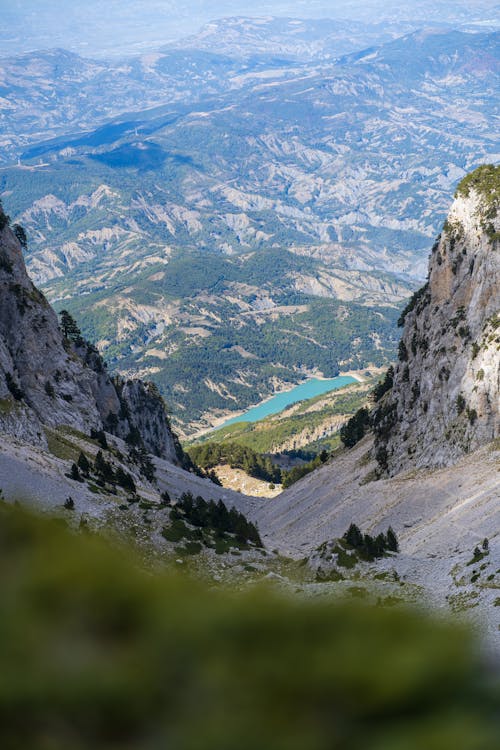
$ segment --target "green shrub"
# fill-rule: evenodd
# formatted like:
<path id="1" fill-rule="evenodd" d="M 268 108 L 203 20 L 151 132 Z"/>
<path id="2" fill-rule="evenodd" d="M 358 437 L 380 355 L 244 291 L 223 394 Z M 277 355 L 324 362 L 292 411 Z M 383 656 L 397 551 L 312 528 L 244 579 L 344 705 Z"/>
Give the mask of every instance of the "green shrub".
<path id="1" fill-rule="evenodd" d="M 394 370 L 393 366 L 390 366 L 384 376 L 384 380 L 379 382 L 375 387 L 373 391 L 373 398 L 375 403 L 381 400 L 381 399 L 388 391 L 392 389 L 393 385 L 394 377 Z"/>
<path id="2" fill-rule="evenodd" d="M 144 572 L 131 551 L 115 552 L 92 535 L 71 535 L 54 522 L 34 520 L 14 510 L 2 509 L 0 527 L 1 622 L 0 657 L 0 743 L 5 749 L 24 748 L 31 750 L 107 750 L 120 747 L 130 750 L 152 750 L 156 748 L 219 750 L 342 750 L 346 748 L 374 750 L 490 750 L 499 744 L 497 675 L 472 642 L 466 629 L 399 607 L 371 607 L 363 601 L 296 597 L 258 588 L 235 593 L 191 581 L 181 574 Z"/>
<path id="3" fill-rule="evenodd" d="M 10 217 L 6 214 L 5 214 L 2 203 L 0 200 L 0 231 L 10 224 Z"/>
<path id="4" fill-rule="evenodd" d="M 346 424 L 341 427 L 340 432 L 340 437 L 344 445 L 348 448 L 350 448 L 357 444 L 364 436 L 369 426 L 370 422 L 369 412 L 366 407 L 362 407 L 350 418 Z"/>
<path id="5" fill-rule="evenodd" d="M 428 292 L 429 290 L 429 285 L 428 282 L 413 294 L 400 316 L 397 322 L 398 326 L 402 327 L 404 325 L 407 315 L 416 308 L 418 312 L 427 302 L 429 298 Z"/>
<path id="6" fill-rule="evenodd" d="M 12 228 L 14 233 L 20 244 L 23 249 L 27 249 L 27 243 L 28 245 L 26 233 L 23 227 L 18 224 L 14 224 Z"/>
<path id="7" fill-rule="evenodd" d="M 21 388 L 16 381 L 12 373 L 7 371 L 5 374 L 6 382 L 8 388 L 15 400 L 20 401 L 24 398 L 24 394 Z"/>

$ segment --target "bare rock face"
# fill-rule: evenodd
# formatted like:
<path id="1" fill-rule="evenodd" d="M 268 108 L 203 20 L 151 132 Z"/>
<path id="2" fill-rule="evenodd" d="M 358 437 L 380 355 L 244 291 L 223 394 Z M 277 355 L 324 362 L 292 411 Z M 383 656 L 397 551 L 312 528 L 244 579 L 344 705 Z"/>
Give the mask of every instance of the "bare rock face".
<path id="1" fill-rule="evenodd" d="M 447 220 L 430 258 L 428 283 L 415 294 L 403 315 L 404 329 L 399 348 L 399 361 L 395 369 L 393 387 L 381 401 L 374 414 L 376 456 L 381 469 L 392 475 L 411 467 L 434 467 L 451 465 L 463 455 L 496 438 L 500 433 L 499 403 L 500 371 L 500 167 L 485 166 L 468 175 L 459 186 Z"/>
<path id="2" fill-rule="evenodd" d="M 128 433 L 123 435 L 123 425 L 120 425 L 115 434 L 122 432 L 121 436 L 132 441 L 135 434 L 140 439 L 147 451 L 174 463 L 182 463 L 183 453 L 180 444 L 171 429 L 162 398 L 154 384 L 137 380 L 117 381 L 115 382 L 121 406 L 122 415 L 126 414 L 125 429 L 128 429 Z"/>
<path id="3" fill-rule="evenodd" d="M 57 317 L 45 298 L 27 277 L 19 241 L 6 224 L 0 231 L 0 397 L 2 405 L 0 412 L 0 429 L 12 432 L 13 424 L 26 418 L 32 429 L 22 428 L 21 436 L 44 443 L 42 424 L 50 426 L 65 424 L 85 432 L 101 427 L 101 419 L 92 393 L 93 373 L 83 366 L 76 356 L 65 348 Z"/>
<path id="4" fill-rule="evenodd" d="M 174 462 L 182 459 L 182 451 L 171 430 L 162 400 L 154 386 L 137 381 L 122 382 L 111 378 L 98 352 L 82 340 L 76 343 L 68 341 L 61 332 L 56 314 L 43 295 L 32 283 L 27 275 L 19 239 L 9 226 L 7 218 L 0 207 L 0 430 L 33 444 L 46 445 L 44 427 L 70 426 L 87 434 L 92 430 L 106 430 L 124 438 L 130 438 L 153 454 Z"/>

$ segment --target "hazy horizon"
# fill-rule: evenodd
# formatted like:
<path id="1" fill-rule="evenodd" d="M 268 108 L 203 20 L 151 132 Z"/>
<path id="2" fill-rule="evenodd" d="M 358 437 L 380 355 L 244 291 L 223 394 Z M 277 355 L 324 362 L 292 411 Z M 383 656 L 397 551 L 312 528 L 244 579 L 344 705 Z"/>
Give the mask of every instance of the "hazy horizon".
<path id="1" fill-rule="evenodd" d="M 130 55 L 152 50 L 196 32 L 207 22 L 229 16 L 264 16 L 347 19 L 369 24 L 404 23 L 417 27 L 423 23 L 474 24 L 498 25 L 499 5 L 493 0 L 476 0 L 461 2 L 423 0 L 419 3 L 391 0 L 338 0 L 334 3 L 323 0 L 256 0 L 250 4 L 247 0 L 191 0 L 181 3 L 176 0 L 109 0 L 105 3 L 100 0 L 89 0 L 85 3 L 68 4 L 65 0 L 18 0 L 2 10 L 3 23 L 0 32 L 0 56 L 13 55 L 35 50 L 62 47 L 82 55 L 98 57 Z"/>

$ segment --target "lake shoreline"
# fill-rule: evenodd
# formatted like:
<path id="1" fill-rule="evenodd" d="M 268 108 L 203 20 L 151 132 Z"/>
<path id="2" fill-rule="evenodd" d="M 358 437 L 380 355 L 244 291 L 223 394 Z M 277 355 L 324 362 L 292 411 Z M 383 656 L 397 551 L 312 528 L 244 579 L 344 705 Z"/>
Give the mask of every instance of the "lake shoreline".
<path id="1" fill-rule="evenodd" d="M 275 398 L 288 393 L 305 384 L 312 380 L 323 381 L 330 381 L 338 378 L 349 377 L 354 381 L 330 390 L 336 390 L 358 384 L 364 383 L 369 378 L 363 373 L 371 371 L 375 368 L 365 368 L 362 370 L 353 370 L 339 373 L 335 378 L 328 378 L 320 374 L 316 374 L 308 376 L 301 382 L 291 387 L 276 392 L 265 399 L 250 407 L 239 412 L 230 414 L 214 419 L 211 427 L 205 428 L 194 435 L 190 436 L 189 441 L 196 440 L 220 429 L 228 423 L 232 424 L 234 420 L 245 421 L 240 418 L 254 409 L 264 406 Z M 279 411 L 275 413 L 278 414 L 288 406 L 285 406 Z M 325 394 L 331 391 L 324 391 Z"/>

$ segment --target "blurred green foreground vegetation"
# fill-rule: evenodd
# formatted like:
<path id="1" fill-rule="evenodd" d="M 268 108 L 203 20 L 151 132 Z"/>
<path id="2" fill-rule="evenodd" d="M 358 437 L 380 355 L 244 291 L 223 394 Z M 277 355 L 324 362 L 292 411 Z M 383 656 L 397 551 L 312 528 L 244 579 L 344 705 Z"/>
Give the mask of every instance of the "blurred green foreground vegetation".
<path id="1" fill-rule="evenodd" d="M 237 593 L 207 587 L 180 574 L 144 572 L 131 551 L 113 549 L 93 536 L 71 534 L 55 521 L 36 519 L 3 503 L 0 507 L 0 746 L 5 750 L 78 750 L 82 748 L 139 750 L 332 750 L 343 748 L 378 750 L 476 750 L 499 748 L 498 683 L 480 665 L 467 632 L 414 613 L 342 602 L 306 600 L 259 588 Z"/>

